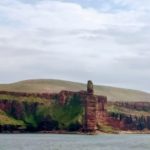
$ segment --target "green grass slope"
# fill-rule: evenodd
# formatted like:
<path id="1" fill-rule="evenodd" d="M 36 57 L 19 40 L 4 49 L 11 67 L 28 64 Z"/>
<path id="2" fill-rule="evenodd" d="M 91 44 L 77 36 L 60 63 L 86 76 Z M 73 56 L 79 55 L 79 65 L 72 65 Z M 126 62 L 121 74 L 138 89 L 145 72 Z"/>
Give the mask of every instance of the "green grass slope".
<path id="1" fill-rule="evenodd" d="M 0 125 L 9 125 L 20 126 L 25 127 L 25 125 L 23 121 L 14 119 L 14 118 L 7 115 L 4 111 L 0 110 Z"/>
<path id="2" fill-rule="evenodd" d="M 41 79 L 37 80 L 27 80 L 14 83 L 10 84 L 0 84 L 0 91 L 4 90 L 7 91 L 26 92 L 59 92 L 62 90 L 78 91 L 82 90 L 86 90 L 86 84 L 79 83 L 67 81 L 59 80 Z M 94 85 L 95 90 L 95 94 L 99 95 L 103 95 L 107 96 L 109 101 L 149 101 L 150 103 L 150 93 L 148 93 L 140 91 L 127 89 L 111 87 L 107 86 L 100 86 L 96 85 L 95 87 Z"/>

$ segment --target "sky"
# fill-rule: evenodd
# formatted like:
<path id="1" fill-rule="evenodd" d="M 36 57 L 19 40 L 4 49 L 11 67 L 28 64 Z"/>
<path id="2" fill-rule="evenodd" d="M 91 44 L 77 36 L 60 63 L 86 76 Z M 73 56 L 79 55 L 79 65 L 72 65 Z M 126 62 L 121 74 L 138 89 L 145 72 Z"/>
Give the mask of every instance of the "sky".
<path id="1" fill-rule="evenodd" d="M 9 83 L 29 79 L 60 79 L 81 82 L 85 82 L 90 79 L 96 84 L 106 85 L 141 90 L 150 92 L 150 10 L 150 0 L 66 0 L 4 0 L 0 2 L 0 83 Z"/>

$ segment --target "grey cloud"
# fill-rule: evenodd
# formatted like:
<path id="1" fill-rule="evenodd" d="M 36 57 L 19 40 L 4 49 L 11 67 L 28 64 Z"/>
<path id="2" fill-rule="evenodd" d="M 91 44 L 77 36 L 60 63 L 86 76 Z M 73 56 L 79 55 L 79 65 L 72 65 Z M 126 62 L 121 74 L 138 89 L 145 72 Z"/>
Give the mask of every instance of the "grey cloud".
<path id="1" fill-rule="evenodd" d="M 4 11 L 11 19 L 16 19 L 25 25 L 17 29 L 11 26 L 4 28 L 0 25 L 0 29 L 1 33 L 0 38 L 0 82 L 11 82 L 24 79 L 33 78 L 55 78 L 85 82 L 89 79 L 93 80 L 96 84 L 101 84 L 146 90 L 150 90 L 148 86 L 150 82 L 149 78 L 150 74 L 149 63 L 150 65 L 149 40 L 149 36 L 150 30 L 149 25 L 149 20 L 141 20 L 141 12 L 140 15 L 140 19 L 134 18 L 133 25 L 130 24 L 130 19 L 123 24 L 121 19 L 122 13 L 117 21 L 110 11 L 110 15 L 108 18 L 108 14 L 101 14 L 100 12 L 94 11 L 80 7 L 80 5 L 67 3 L 67 7 L 62 3 L 57 2 L 55 6 L 56 8 L 59 3 L 59 6 L 53 14 L 48 8 L 44 9 L 51 2 L 43 1 L 42 6 L 37 1 L 36 5 L 32 5 L 28 6 L 26 11 L 26 4 L 19 3 L 19 8 L 23 8 L 22 14 L 11 14 L 12 9 L 16 10 L 17 2 L 15 7 L 11 8 L 7 6 L 7 12 L 10 8 L 11 10 L 8 14 Z M 65 12 L 57 12 L 60 7 Z M 130 18 L 130 11 L 125 16 Z M 149 14 L 144 14 L 144 18 L 149 17 Z M 63 13 L 70 16 L 63 17 L 62 14 Z M 70 13 L 66 12 L 67 8 L 69 8 Z"/>
<path id="2" fill-rule="evenodd" d="M 116 64 L 121 66 L 122 67 L 127 69 L 131 69 L 139 71 L 139 73 L 142 73 L 144 70 L 148 70 L 146 71 L 150 72 L 150 55 L 138 55 L 136 56 L 131 57 L 131 56 L 121 58 L 117 58 L 116 60 Z"/>

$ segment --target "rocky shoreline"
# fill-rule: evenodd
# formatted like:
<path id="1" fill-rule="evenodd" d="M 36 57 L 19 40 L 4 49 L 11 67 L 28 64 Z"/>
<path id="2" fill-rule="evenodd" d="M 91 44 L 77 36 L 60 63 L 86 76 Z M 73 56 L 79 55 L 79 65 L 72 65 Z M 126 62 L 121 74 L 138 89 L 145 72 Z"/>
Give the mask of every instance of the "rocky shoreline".
<path id="1" fill-rule="evenodd" d="M 94 132 L 83 132 L 77 131 L 71 132 L 62 130 L 56 131 L 39 131 L 35 132 L 23 131 L 22 132 L 17 130 L 16 131 L 8 132 L 10 131 L 1 132 L 0 134 L 68 134 L 83 135 L 96 135 L 107 134 L 105 135 L 110 134 L 120 135 L 123 134 L 150 134 L 150 130 L 145 130 L 141 131 L 137 130 L 135 131 L 131 130 L 125 131 L 121 130 L 123 131 L 119 130 L 121 131 L 107 132 L 109 133 L 101 131 L 98 130 Z"/>

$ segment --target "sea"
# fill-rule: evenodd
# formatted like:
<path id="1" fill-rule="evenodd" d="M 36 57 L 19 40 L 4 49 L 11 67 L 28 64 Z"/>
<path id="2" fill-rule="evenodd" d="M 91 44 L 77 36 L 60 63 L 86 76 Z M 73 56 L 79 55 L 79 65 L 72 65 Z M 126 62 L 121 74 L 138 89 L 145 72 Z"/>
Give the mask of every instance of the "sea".
<path id="1" fill-rule="evenodd" d="M 115 135 L 111 134 L 91 135 L 80 135 L 60 134 L 0 134 L 0 150 L 150 150 L 150 135 L 142 134 L 127 134 Z"/>

